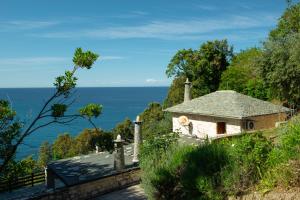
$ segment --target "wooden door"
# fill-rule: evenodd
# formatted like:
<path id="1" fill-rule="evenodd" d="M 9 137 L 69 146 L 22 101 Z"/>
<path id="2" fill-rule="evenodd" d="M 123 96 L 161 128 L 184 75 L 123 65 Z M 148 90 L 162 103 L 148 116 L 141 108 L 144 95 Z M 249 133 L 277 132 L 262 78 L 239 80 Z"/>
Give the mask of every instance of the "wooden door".
<path id="1" fill-rule="evenodd" d="M 226 132 L 226 123 L 224 122 L 217 122 L 217 134 L 225 134 Z"/>

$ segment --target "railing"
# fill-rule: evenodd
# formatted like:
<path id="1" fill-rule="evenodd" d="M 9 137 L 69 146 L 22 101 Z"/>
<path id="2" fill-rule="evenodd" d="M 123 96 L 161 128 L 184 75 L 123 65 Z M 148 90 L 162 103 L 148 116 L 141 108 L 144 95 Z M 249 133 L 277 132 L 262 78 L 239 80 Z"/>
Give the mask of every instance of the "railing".
<path id="1" fill-rule="evenodd" d="M 21 177 L 18 177 L 12 180 L 0 180 L 0 192 L 9 191 L 20 188 L 29 186 L 33 186 L 36 184 L 40 183 L 45 182 L 45 174 L 43 171 L 39 171 L 41 172 L 32 173 L 29 175 Z"/>

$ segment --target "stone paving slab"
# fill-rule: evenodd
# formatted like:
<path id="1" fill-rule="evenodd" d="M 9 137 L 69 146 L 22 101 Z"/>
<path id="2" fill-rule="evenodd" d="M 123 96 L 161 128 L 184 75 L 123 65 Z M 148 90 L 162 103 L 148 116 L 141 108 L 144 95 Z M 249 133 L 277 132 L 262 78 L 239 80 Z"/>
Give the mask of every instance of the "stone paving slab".
<path id="1" fill-rule="evenodd" d="M 141 186 L 142 185 L 135 185 L 121 190 L 119 190 L 111 193 L 105 194 L 107 195 L 100 196 L 92 200 L 147 200 L 146 196 Z"/>

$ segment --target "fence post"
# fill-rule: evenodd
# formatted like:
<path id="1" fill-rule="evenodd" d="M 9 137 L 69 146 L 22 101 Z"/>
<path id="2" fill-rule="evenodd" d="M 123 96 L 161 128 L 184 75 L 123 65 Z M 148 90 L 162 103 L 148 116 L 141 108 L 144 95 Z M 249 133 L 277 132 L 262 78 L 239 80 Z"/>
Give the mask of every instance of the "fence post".
<path id="1" fill-rule="evenodd" d="M 9 187 L 9 191 L 10 193 L 12 189 L 11 188 L 11 179 L 9 179 L 8 182 Z"/>
<path id="2" fill-rule="evenodd" d="M 32 171 L 31 176 L 31 184 L 33 188 L 34 185 L 34 173 Z"/>

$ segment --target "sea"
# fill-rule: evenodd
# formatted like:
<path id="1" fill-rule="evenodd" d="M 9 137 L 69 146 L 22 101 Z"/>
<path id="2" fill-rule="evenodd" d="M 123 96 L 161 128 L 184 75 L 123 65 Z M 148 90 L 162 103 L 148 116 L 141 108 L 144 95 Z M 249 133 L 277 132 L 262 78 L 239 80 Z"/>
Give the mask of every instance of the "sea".
<path id="1" fill-rule="evenodd" d="M 75 102 L 70 106 L 69 113 L 77 113 L 79 108 L 89 103 L 95 103 L 103 105 L 102 114 L 98 118 L 94 120 L 95 124 L 102 129 L 106 130 L 110 130 L 115 127 L 116 124 L 123 121 L 127 117 L 133 121 L 138 115 L 145 110 L 149 103 L 154 102 L 162 103 L 166 96 L 167 95 L 168 87 L 97 87 L 93 88 L 77 88 L 70 97 Z M 46 101 L 54 92 L 54 88 L 0 88 L 0 99 L 6 99 L 11 103 L 11 107 L 17 112 L 17 119 L 24 123 L 24 128 L 26 128 L 38 113 Z M 35 158 L 37 158 L 40 145 L 45 141 L 52 143 L 57 137 L 59 134 L 68 133 L 73 136 L 78 135 L 84 128 L 93 128 L 91 124 L 86 120 L 82 119 L 78 119 L 67 125 L 62 125 L 56 124 L 45 127 L 33 133 L 24 140 L 23 144 L 19 147 L 16 155 L 16 159 L 20 159 L 31 155 Z"/>

